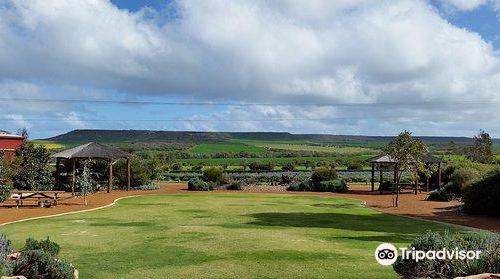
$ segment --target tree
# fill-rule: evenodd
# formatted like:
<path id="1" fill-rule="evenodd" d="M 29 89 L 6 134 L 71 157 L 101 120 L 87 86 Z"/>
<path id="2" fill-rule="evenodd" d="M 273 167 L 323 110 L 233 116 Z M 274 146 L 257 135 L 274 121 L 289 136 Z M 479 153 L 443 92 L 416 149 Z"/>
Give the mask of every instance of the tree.
<path id="1" fill-rule="evenodd" d="M 407 171 L 410 172 L 413 179 L 417 179 L 419 173 L 423 173 L 427 176 L 431 175 L 425 166 L 425 162 L 422 160 L 422 156 L 428 153 L 428 149 L 426 145 L 418 139 L 414 139 L 409 131 L 401 132 L 396 139 L 388 143 L 384 152 L 397 162 L 396 168 L 398 169 L 395 183 L 396 185 L 395 200 L 393 197 L 393 205 L 397 208 L 399 199 L 400 187 L 400 180 L 402 173 Z"/>
<path id="2" fill-rule="evenodd" d="M 0 202 L 3 202 L 9 198 L 11 189 L 10 185 L 8 185 L 7 181 L 7 177 L 6 164 L 4 158 L 3 152 L 0 151 Z"/>
<path id="3" fill-rule="evenodd" d="M 488 164 L 494 162 L 493 150 L 493 146 L 491 138 L 489 134 L 482 130 L 480 130 L 479 134 L 473 137 L 474 141 L 469 148 L 467 156 L 471 161 L 478 162 Z"/>
<path id="4" fill-rule="evenodd" d="M 31 143 L 25 142 L 16 152 L 16 156 L 21 157 L 21 162 L 19 168 L 13 178 L 14 185 L 17 189 L 24 190 L 52 190 L 54 185 L 52 173 L 49 167 L 49 154 L 46 148 L 42 146 L 36 147 Z"/>
<path id="5" fill-rule="evenodd" d="M 93 176 L 92 172 L 90 167 L 94 162 L 90 160 L 85 160 L 87 161 L 83 161 L 81 168 L 81 174 L 77 176 L 76 181 L 76 186 L 79 193 L 81 195 L 84 197 L 84 203 L 87 207 L 88 203 L 87 198 L 88 194 L 94 193 L 98 189 L 98 185 L 94 179 Z"/>

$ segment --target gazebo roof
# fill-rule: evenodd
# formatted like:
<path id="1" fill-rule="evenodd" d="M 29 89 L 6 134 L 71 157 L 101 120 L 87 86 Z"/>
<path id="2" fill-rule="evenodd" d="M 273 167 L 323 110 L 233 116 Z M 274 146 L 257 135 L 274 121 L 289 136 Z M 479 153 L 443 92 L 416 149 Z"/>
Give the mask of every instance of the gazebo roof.
<path id="1" fill-rule="evenodd" d="M 91 142 L 86 144 L 54 154 L 50 157 L 71 159 L 74 158 L 107 158 L 111 159 L 120 158 L 130 158 L 131 154 L 116 148 L 104 145 L 95 142 Z"/>
<path id="2" fill-rule="evenodd" d="M 396 163 L 396 160 L 395 160 L 388 155 L 383 154 L 369 159 L 366 161 L 373 163 Z M 426 163 L 441 163 L 445 161 L 441 159 L 428 154 L 422 156 L 422 160 Z"/>

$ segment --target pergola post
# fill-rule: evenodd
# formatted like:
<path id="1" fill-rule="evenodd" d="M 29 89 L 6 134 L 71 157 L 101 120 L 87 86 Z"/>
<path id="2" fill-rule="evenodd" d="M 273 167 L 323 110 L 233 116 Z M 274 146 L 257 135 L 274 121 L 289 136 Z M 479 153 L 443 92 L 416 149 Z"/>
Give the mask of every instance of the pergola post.
<path id="1" fill-rule="evenodd" d="M 439 162 L 438 165 L 438 188 L 440 191 L 441 187 L 441 181 L 442 179 L 441 174 L 442 176 L 441 169 L 441 162 Z"/>
<path id="2" fill-rule="evenodd" d="M 108 184 L 107 193 L 110 193 L 112 189 L 113 185 L 113 159 L 111 159 L 113 158 L 109 159 L 109 177 Z"/>
<path id="3" fill-rule="evenodd" d="M 130 158 L 127 158 L 127 191 L 129 191 L 131 187 L 131 163 Z"/>
<path id="4" fill-rule="evenodd" d="M 71 158 L 72 172 L 72 197 L 75 197 L 75 190 L 76 174 L 76 160 L 75 158 Z"/>
<path id="5" fill-rule="evenodd" d="M 373 161 L 371 164 L 371 190 L 373 193 L 374 189 L 374 185 L 375 181 L 374 183 L 375 171 L 375 164 Z"/>
<path id="6" fill-rule="evenodd" d="M 382 185 L 383 181 L 383 165 L 381 164 L 379 164 L 379 189 Z"/>
<path id="7" fill-rule="evenodd" d="M 429 192 L 430 190 L 430 175 L 426 175 L 426 191 Z M 426 168 L 429 173 L 430 166 L 429 162 L 428 164 L 427 162 L 426 167 Z"/>
<path id="8" fill-rule="evenodd" d="M 56 158 L 56 186 L 59 191 L 60 187 L 59 189 L 60 186 L 60 158 Z"/>

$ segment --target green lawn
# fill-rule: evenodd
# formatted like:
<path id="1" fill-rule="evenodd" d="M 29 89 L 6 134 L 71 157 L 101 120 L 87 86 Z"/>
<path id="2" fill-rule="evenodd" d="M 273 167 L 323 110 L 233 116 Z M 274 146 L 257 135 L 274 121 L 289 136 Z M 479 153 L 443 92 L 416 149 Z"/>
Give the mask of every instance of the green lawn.
<path id="1" fill-rule="evenodd" d="M 48 236 L 62 246 L 61 256 L 71 261 L 80 270 L 81 278 L 252 278 L 378 278 L 385 279 L 398 277 L 390 267 L 379 265 L 374 258 L 374 250 L 380 243 L 389 242 L 398 246 L 405 245 L 428 229 L 441 230 L 456 228 L 433 223 L 386 215 L 364 207 L 360 201 L 322 197 L 290 195 L 266 195 L 234 193 L 209 193 L 134 197 L 119 201 L 117 205 L 96 211 L 23 222 L 0 227 L 0 233 L 6 233 L 18 249 L 26 237 L 44 238 Z"/>
<path id="2" fill-rule="evenodd" d="M 198 154 L 211 154 L 227 152 L 243 152 L 241 151 L 252 153 L 264 153 L 268 151 L 265 148 L 249 145 L 239 142 L 227 142 L 223 143 L 202 143 L 195 146 L 189 149 L 190 152 Z"/>

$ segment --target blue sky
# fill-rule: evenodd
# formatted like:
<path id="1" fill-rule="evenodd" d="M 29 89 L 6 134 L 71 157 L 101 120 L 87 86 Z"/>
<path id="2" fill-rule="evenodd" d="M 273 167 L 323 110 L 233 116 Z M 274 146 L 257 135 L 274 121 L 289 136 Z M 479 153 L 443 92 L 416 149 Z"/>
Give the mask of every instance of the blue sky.
<path id="1" fill-rule="evenodd" d="M 218 1 L 52 0 L 0 0 L 0 119 L 0 129 L 14 131 L 27 126 L 33 138 L 49 137 L 75 129 L 131 129 L 229 131 L 287 131 L 295 133 L 315 133 L 381 135 L 393 135 L 406 129 L 420 135 L 470 136 L 483 129 L 500 138 L 498 112 L 500 77 L 500 27 L 499 20 L 500 2 L 496 0 L 404 0 L 295 1 L 291 0 L 269 1 Z"/>

